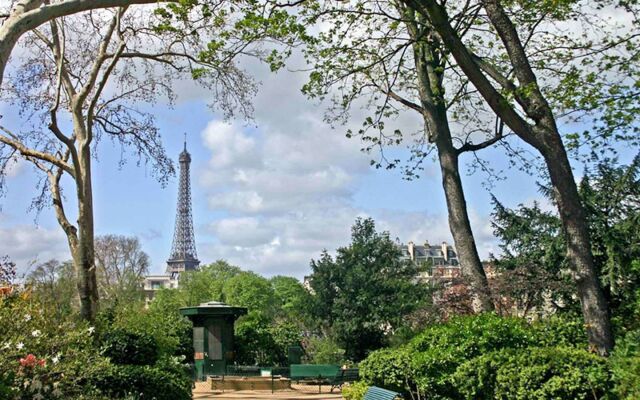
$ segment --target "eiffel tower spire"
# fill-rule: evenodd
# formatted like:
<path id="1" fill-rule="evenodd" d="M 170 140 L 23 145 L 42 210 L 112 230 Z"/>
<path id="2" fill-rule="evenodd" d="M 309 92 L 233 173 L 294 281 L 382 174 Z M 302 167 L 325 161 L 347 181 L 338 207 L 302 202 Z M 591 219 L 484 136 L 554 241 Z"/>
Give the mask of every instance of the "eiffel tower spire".
<path id="1" fill-rule="evenodd" d="M 179 156 L 179 164 L 180 176 L 176 220 L 172 247 L 170 257 L 167 263 L 167 272 L 171 274 L 171 279 L 177 279 L 180 272 L 198 269 L 199 263 L 195 243 L 191 202 L 190 177 L 190 167 L 191 157 L 186 147 L 186 135 L 185 133 L 184 149 Z"/>

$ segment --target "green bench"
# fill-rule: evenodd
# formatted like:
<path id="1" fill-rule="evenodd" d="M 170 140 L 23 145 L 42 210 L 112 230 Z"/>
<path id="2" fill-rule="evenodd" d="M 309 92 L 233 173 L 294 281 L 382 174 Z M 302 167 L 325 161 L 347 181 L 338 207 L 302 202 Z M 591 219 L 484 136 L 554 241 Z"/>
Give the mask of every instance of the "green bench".
<path id="1" fill-rule="evenodd" d="M 333 378 L 329 379 L 329 383 L 331 386 L 331 393 L 334 388 L 341 388 L 344 383 L 357 381 L 359 378 L 359 372 L 358 368 L 348 368 L 346 369 L 340 369 Z"/>
<path id="2" fill-rule="evenodd" d="M 388 390 L 374 386 L 370 386 L 364 396 L 364 400 L 389 400 L 402 399 L 402 394 Z"/>
<path id="3" fill-rule="evenodd" d="M 319 384 L 319 393 L 321 390 L 321 386 L 323 382 L 327 382 L 336 376 L 340 371 L 340 366 L 336 365 L 322 364 L 292 364 L 290 367 L 290 378 L 292 381 L 311 380 L 316 380 Z"/>

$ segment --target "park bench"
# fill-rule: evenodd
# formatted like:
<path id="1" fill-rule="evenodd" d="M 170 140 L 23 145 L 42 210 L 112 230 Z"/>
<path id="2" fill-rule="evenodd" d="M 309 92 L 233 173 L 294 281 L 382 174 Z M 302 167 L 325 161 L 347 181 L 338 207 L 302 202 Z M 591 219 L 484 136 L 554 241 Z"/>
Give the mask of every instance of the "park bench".
<path id="1" fill-rule="evenodd" d="M 345 369 L 341 369 L 337 372 L 333 378 L 329 379 L 329 383 L 331 386 L 331 393 L 334 388 L 341 388 L 344 383 L 357 381 L 359 378 L 359 370 L 356 368 L 349 368 Z"/>
<path id="2" fill-rule="evenodd" d="M 340 366 L 336 365 L 322 364 L 292 364 L 290 367 L 290 378 L 292 381 L 311 380 L 317 381 L 319 385 L 319 392 L 321 392 L 321 387 L 322 383 L 326 382 L 335 377 L 340 371 Z"/>
<path id="3" fill-rule="evenodd" d="M 402 399 L 402 394 L 388 390 L 374 386 L 370 386 L 364 396 L 364 400 L 389 400 Z"/>

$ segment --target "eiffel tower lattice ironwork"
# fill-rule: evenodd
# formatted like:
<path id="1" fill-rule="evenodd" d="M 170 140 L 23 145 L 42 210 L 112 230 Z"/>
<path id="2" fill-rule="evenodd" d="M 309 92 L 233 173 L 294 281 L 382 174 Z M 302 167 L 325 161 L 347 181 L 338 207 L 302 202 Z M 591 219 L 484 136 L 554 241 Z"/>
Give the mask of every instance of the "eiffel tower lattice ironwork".
<path id="1" fill-rule="evenodd" d="M 177 206 L 177 211 L 173 241 L 170 257 L 167 263 L 167 271 L 171 276 L 172 279 L 177 279 L 181 271 L 186 271 L 198 269 L 199 263 L 196 251 L 191 202 L 190 173 L 190 167 L 191 157 L 186 148 L 186 133 L 185 135 L 184 149 L 179 156 L 179 167 L 180 173 L 179 190 Z"/>

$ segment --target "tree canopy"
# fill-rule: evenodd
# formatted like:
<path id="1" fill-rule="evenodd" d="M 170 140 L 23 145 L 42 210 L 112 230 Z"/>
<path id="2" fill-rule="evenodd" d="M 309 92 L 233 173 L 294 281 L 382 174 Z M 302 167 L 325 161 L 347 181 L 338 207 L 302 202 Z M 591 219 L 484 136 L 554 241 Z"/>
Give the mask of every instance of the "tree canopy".
<path id="1" fill-rule="evenodd" d="M 419 268 L 414 264 L 402 259 L 399 247 L 391 240 L 386 232 L 377 232 L 373 219 L 357 219 L 352 228 L 351 244 L 337 249 L 335 259 L 325 250 L 320 259 L 311 261 L 312 273 L 309 278 L 310 285 L 313 292 L 313 314 L 326 325 L 325 329 L 330 331 L 345 350 L 346 357 L 356 361 L 363 358 L 371 351 L 381 347 L 387 342 L 387 336 L 402 324 L 403 317 L 415 310 L 427 299 L 428 287 L 418 279 Z"/>

